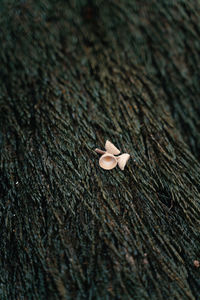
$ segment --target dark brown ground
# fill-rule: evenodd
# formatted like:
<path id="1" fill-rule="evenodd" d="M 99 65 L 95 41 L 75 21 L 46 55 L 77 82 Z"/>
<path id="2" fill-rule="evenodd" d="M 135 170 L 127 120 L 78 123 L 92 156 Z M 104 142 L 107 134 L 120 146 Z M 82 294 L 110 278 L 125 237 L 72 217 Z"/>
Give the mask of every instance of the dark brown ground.
<path id="1" fill-rule="evenodd" d="M 100 300 L 117 299 L 177 299 L 200 299 L 200 268 L 194 265 L 194 260 L 200 260 L 200 64 L 200 1 L 111 0 L 27 1 L 1 0 L 0 5 L 0 126 L 1 169 L 0 188 L 1 192 L 0 211 L 0 300 L 47 299 L 96 299 Z M 130 153 L 131 158 L 123 173 L 118 167 L 111 171 L 100 169 L 98 163 L 99 155 L 94 152 L 95 147 L 103 148 L 107 138 L 124 152 Z"/>

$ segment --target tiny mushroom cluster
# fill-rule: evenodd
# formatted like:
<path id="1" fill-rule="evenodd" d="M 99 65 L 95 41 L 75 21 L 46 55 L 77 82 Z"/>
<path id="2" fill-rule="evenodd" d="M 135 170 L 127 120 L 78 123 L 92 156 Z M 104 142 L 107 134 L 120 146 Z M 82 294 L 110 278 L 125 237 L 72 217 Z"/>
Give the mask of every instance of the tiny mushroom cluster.
<path id="1" fill-rule="evenodd" d="M 99 158 L 99 163 L 100 167 L 106 170 L 110 170 L 116 167 L 117 163 L 121 170 L 124 170 L 124 168 L 127 162 L 130 157 L 130 155 L 126 153 L 119 155 L 121 156 L 115 156 L 120 154 L 120 152 L 111 142 L 107 140 L 105 144 L 105 147 L 106 151 L 101 150 L 97 148 L 94 150 L 98 153 L 103 155 Z"/>

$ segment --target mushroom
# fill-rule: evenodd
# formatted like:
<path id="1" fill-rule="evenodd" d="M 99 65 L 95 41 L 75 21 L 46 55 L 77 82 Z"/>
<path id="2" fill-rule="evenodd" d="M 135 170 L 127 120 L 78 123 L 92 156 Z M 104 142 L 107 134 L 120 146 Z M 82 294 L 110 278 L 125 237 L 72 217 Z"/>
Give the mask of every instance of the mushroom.
<path id="1" fill-rule="evenodd" d="M 99 163 L 100 167 L 106 170 L 110 170 L 116 167 L 117 163 L 122 171 L 124 168 L 127 162 L 130 157 L 130 155 L 126 153 L 120 155 L 119 157 L 114 156 L 120 154 L 120 150 L 117 149 L 111 142 L 107 140 L 105 144 L 105 147 L 106 151 L 101 150 L 97 148 L 94 150 L 98 153 L 103 155 L 99 158 Z"/>
<path id="2" fill-rule="evenodd" d="M 112 154 L 106 153 L 100 157 L 99 162 L 100 167 L 104 168 L 102 169 L 110 170 L 116 167 L 117 163 L 117 158 Z"/>
<path id="3" fill-rule="evenodd" d="M 108 153 L 112 153 L 110 154 L 116 155 L 120 154 L 120 150 L 117 149 L 114 145 L 115 144 L 113 144 L 109 141 L 107 140 L 105 144 L 105 148 Z"/>

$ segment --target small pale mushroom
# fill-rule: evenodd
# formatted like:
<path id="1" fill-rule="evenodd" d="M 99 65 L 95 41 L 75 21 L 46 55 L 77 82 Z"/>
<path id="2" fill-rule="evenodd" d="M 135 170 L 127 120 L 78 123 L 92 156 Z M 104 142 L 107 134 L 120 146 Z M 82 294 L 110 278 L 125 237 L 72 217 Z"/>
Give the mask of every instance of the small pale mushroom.
<path id="1" fill-rule="evenodd" d="M 101 167 L 106 170 L 110 170 L 116 167 L 117 163 L 117 159 L 114 155 L 107 153 L 104 154 L 100 157 L 99 162 L 100 167 Z"/>
<path id="2" fill-rule="evenodd" d="M 198 260 L 194 260 L 194 262 L 193 262 L 195 267 L 198 268 L 200 267 L 200 262 Z"/>
<path id="3" fill-rule="evenodd" d="M 123 154 L 117 157 L 118 165 L 122 171 L 123 169 L 124 171 L 124 168 L 126 164 L 130 157 L 130 155 L 126 153 Z"/>
<path id="4" fill-rule="evenodd" d="M 105 147 L 106 151 L 101 150 L 97 148 L 94 150 L 98 153 L 103 155 L 99 158 L 99 163 L 100 167 L 106 170 L 110 170 L 116 167 L 117 163 L 118 164 L 120 169 L 123 170 L 130 156 L 129 154 L 125 153 L 117 157 L 114 155 L 118 155 L 120 154 L 120 150 L 115 147 L 111 142 L 107 140 L 105 144 Z"/>
<path id="5" fill-rule="evenodd" d="M 120 154 L 120 150 L 117 149 L 114 145 L 115 144 L 113 144 L 109 141 L 107 140 L 105 144 L 105 146 L 106 152 L 110 153 L 114 155 L 116 155 Z"/>

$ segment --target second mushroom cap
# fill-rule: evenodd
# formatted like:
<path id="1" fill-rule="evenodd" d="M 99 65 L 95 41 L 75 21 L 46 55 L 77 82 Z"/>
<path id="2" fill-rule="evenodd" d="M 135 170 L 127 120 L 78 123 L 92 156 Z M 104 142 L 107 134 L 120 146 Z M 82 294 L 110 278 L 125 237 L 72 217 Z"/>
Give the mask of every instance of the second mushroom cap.
<path id="1" fill-rule="evenodd" d="M 105 144 L 105 148 L 107 152 L 113 154 L 113 155 L 117 155 L 120 154 L 120 150 L 115 147 L 114 144 L 113 144 L 109 141 L 107 140 Z"/>

